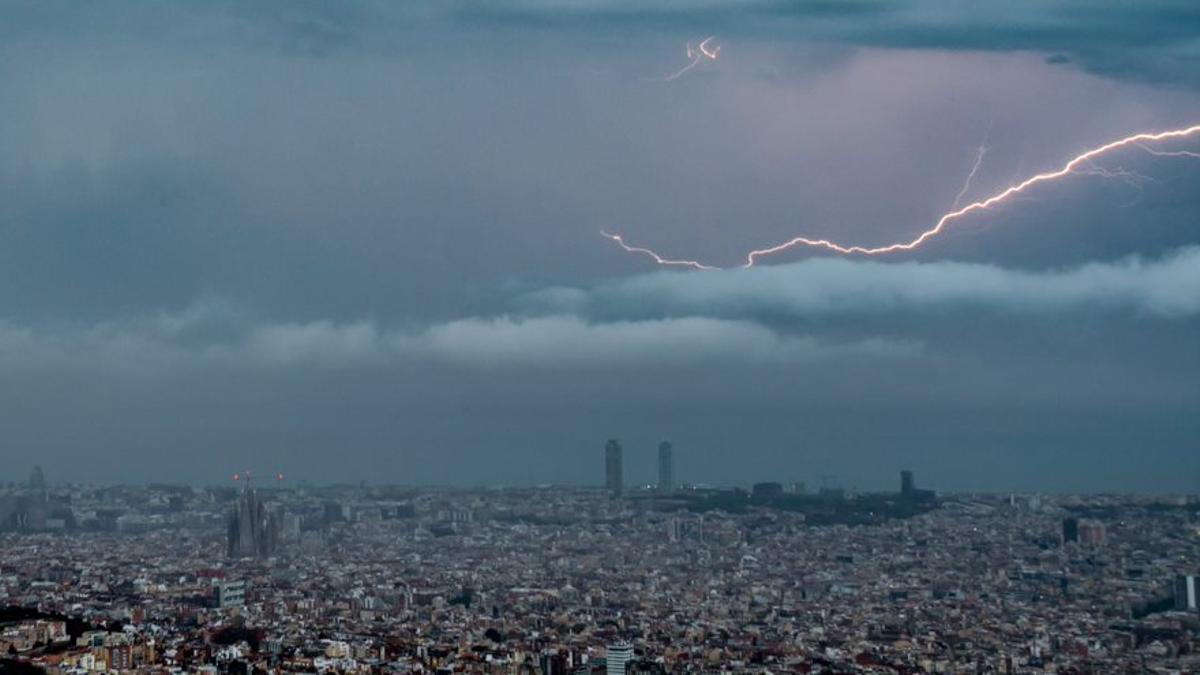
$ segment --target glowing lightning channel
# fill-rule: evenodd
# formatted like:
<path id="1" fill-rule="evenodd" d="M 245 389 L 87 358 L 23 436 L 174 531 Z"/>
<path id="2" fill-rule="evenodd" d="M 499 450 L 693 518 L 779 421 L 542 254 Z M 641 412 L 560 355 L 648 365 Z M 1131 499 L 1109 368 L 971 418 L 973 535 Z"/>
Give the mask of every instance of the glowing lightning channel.
<path id="1" fill-rule="evenodd" d="M 1144 143 L 1191 137 L 1200 133 L 1200 124 L 1188 127 L 1159 132 L 1141 132 L 1095 147 L 1076 156 L 1057 169 L 1038 174 L 1010 186 L 991 196 L 951 210 L 938 218 L 934 225 L 911 240 L 877 247 L 838 244 L 827 239 L 816 239 L 800 236 L 773 246 L 748 252 L 742 267 L 753 267 L 759 259 L 800 246 L 823 249 L 842 254 L 879 255 L 916 249 L 943 232 L 949 223 L 977 211 L 985 210 L 1012 198 L 1038 184 L 1053 181 L 1066 176 L 1082 166 L 1085 174 L 1098 174 L 1091 160 L 1117 149 L 1130 146 L 1143 147 Z M 612 239 L 628 252 L 647 255 L 661 265 L 686 266 L 703 270 L 719 269 L 694 260 L 670 260 L 649 249 L 629 246 L 620 236 L 603 232 L 604 236 Z M 1184 151 L 1163 153 L 1173 156 Z M 1114 177 L 1128 177 L 1127 172 Z M 1156 155 L 1162 151 L 1151 151 Z M 1190 156 L 1197 153 L 1186 153 Z"/>
<path id="2" fill-rule="evenodd" d="M 717 58 L 721 49 L 719 45 L 715 47 L 709 47 L 709 43 L 715 39 L 715 36 L 709 36 L 700 42 L 697 48 L 693 48 L 690 42 L 686 44 L 686 52 L 689 60 L 688 64 L 674 73 L 659 79 L 662 81 L 672 81 L 682 76 L 694 68 L 706 59 L 715 61 Z"/>
<path id="3" fill-rule="evenodd" d="M 601 229 L 601 235 L 612 240 L 620 247 L 627 252 L 646 255 L 652 258 L 656 264 L 666 266 L 684 266 L 707 271 L 721 269 L 695 261 L 687 260 L 674 260 L 664 258 L 652 250 L 645 248 L 631 246 L 627 244 L 619 234 L 611 234 Z"/>
<path id="4" fill-rule="evenodd" d="M 800 245 L 822 248 L 845 254 L 858 253 L 869 255 L 876 255 L 915 249 L 931 238 L 941 233 L 948 223 L 972 212 L 988 208 L 1024 191 L 1034 185 L 1064 177 L 1081 165 L 1112 150 L 1134 144 L 1191 136 L 1200 132 L 1200 124 L 1185 128 L 1156 133 L 1142 132 L 1096 147 L 1078 155 L 1056 170 L 1035 175 L 983 200 L 976 201 L 942 215 L 931 228 L 921 233 L 911 241 L 878 247 L 842 246 L 826 240 L 816 240 L 799 237 L 779 245 L 749 252 L 744 267 L 753 267 L 757 258 L 775 253 Z"/>

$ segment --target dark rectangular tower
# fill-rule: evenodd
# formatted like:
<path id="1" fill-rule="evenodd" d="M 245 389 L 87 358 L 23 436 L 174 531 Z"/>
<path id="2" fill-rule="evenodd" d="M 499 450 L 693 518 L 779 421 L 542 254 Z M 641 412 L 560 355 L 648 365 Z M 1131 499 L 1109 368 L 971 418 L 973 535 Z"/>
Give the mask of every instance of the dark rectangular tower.
<path id="1" fill-rule="evenodd" d="M 1078 518 L 1074 517 L 1067 517 L 1062 520 L 1062 539 L 1063 543 L 1074 542 L 1079 542 L 1080 523 Z"/>
<path id="2" fill-rule="evenodd" d="M 670 442 L 664 441 L 660 443 L 658 450 L 658 491 L 662 493 L 670 493 L 674 491 L 675 486 L 673 472 L 673 448 Z"/>
<path id="3" fill-rule="evenodd" d="M 605 474 L 606 478 L 605 487 L 615 496 L 621 496 L 623 489 L 622 448 L 618 440 L 610 439 L 605 445 Z"/>

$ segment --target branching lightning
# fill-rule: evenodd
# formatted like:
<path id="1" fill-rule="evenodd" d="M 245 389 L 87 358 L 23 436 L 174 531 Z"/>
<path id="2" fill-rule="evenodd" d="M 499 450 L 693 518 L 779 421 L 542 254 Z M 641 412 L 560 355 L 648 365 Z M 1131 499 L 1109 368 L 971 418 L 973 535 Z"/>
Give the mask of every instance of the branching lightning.
<path id="1" fill-rule="evenodd" d="M 1077 171 L 1075 175 L 1088 176 L 1094 176 L 1109 179 L 1118 180 L 1124 182 L 1132 187 L 1139 187 L 1145 183 L 1154 181 L 1151 177 L 1121 167 L 1109 168 L 1098 166 L 1088 161 L 1088 166 Z"/>
<path id="2" fill-rule="evenodd" d="M 1138 147 L 1152 155 L 1162 157 L 1184 157 L 1196 159 L 1200 159 L 1200 153 L 1182 150 L 1172 151 L 1163 151 L 1157 150 L 1143 144 L 1139 143 Z"/>
<path id="3" fill-rule="evenodd" d="M 1151 177 L 1120 167 L 1110 168 L 1100 167 L 1089 161 L 1087 168 L 1078 170 L 1075 175 L 1093 176 L 1122 182 L 1137 191 L 1137 197 L 1119 206 L 1122 208 L 1131 207 L 1141 201 L 1144 194 L 1144 184 L 1154 181 Z"/>
<path id="4" fill-rule="evenodd" d="M 939 217 L 931 227 L 910 240 L 876 247 L 857 245 L 842 245 L 826 239 L 816 239 L 800 236 L 776 245 L 748 252 L 742 267 L 752 267 L 762 258 L 794 248 L 803 247 L 822 249 L 842 254 L 880 255 L 916 249 L 943 232 L 950 223 L 967 215 L 1013 200 L 1029 189 L 1039 184 L 1051 182 L 1074 173 L 1078 175 L 1094 175 L 1124 180 L 1135 186 L 1149 178 L 1121 169 L 1099 169 L 1092 160 L 1115 150 L 1132 146 L 1160 156 L 1182 156 L 1200 158 L 1200 154 L 1187 151 L 1157 151 L 1145 144 L 1167 140 L 1187 138 L 1200 135 L 1200 124 L 1188 127 L 1158 132 L 1140 132 L 1090 149 L 1074 157 L 1057 169 L 1037 174 L 1010 186 L 990 196 L 960 207 L 956 205 Z M 719 269 L 694 260 L 668 259 L 650 249 L 628 245 L 619 234 L 601 233 L 614 241 L 627 252 L 646 255 L 660 265 L 689 267 L 702 270 Z M 965 194 L 983 156 L 982 148 L 959 198 Z"/>
<path id="5" fill-rule="evenodd" d="M 958 208 L 962 200 L 966 195 L 970 189 L 973 180 L 980 169 L 984 158 L 988 150 L 987 144 L 991 131 L 991 125 L 989 124 L 988 132 L 985 135 L 984 142 L 977 148 L 975 160 L 960 190 L 957 194 L 951 206 L 952 211 Z"/>
<path id="6" fill-rule="evenodd" d="M 718 57 L 721 48 L 719 45 L 710 47 L 710 43 L 715 39 L 715 36 L 709 36 L 700 42 L 695 49 L 689 41 L 686 46 L 686 52 L 688 60 L 687 64 L 679 70 L 669 75 L 658 79 L 662 81 L 672 81 L 684 75 L 705 60 L 715 61 Z"/>

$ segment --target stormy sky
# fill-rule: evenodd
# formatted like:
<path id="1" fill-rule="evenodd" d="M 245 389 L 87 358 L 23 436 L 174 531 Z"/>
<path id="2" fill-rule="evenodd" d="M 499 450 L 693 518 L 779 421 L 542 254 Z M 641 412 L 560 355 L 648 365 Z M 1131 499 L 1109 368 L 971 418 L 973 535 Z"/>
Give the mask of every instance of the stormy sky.
<path id="1" fill-rule="evenodd" d="M 198 3 L 124 1 L 7 3 L 0 10 L 0 481 L 22 479 L 39 463 L 52 481 L 223 483 L 234 470 L 283 471 L 293 480 L 479 485 L 599 484 L 605 439 L 623 440 L 627 483 L 652 482 L 657 441 L 674 441 L 680 480 L 724 485 L 771 480 L 874 490 L 894 487 L 901 467 L 938 490 L 1195 492 L 1200 479 L 1200 164 L 1200 138 L 1117 150 L 1063 179 L 961 220 L 920 250 L 875 258 L 789 250 L 752 269 L 703 272 L 660 268 L 599 235 L 602 229 L 667 255 L 736 268 L 748 251 L 802 235 L 873 246 L 912 239 L 952 206 L 982 146 L 987 149 L 963 199 L 971 202 L 1126 134 L 1200 124 L 1200 8 L 1192 2 L 779 2 L 772 0 L 608 0 Z M 713 34 L 721 55 L 667 82 L 688 60 L 687 45 Z"/>

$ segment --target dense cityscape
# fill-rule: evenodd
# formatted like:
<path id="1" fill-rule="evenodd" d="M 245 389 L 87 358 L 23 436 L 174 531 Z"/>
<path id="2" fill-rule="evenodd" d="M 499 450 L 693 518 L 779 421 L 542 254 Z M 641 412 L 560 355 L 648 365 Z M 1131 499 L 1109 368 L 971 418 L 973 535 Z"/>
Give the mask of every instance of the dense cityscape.
<path id="1" fill-rule="evenodd" d="M 1200 675 L 1200 0 L 103 0 L 0 1 L 0 675 L 916 675 Z"/>
<path id="2" fill-rule="evenodd" d="M 0 645 L 4 671 L 60 673 L 277 672 L 580 673 L 975 673 L 1194 672 L 1199 665 L 1195 577 L 1200 541 L 1200 505 L 1192 498 L 934 493 L 917 487 L 913 472 L 903 471 L 896 492 L 875 494 L 763 481 L 746 489 L 677 485 L 671 444 L 659 447 L 657 484 L 624 486 L 623 448 L 612 440 L 604 447 L 604 487 L 454 488 L 288 485 L 281 475 L 263 479 L 243 473 L 228 487 L 67 485 L 50 483 L 40 468 L 0 496 Z"/>

